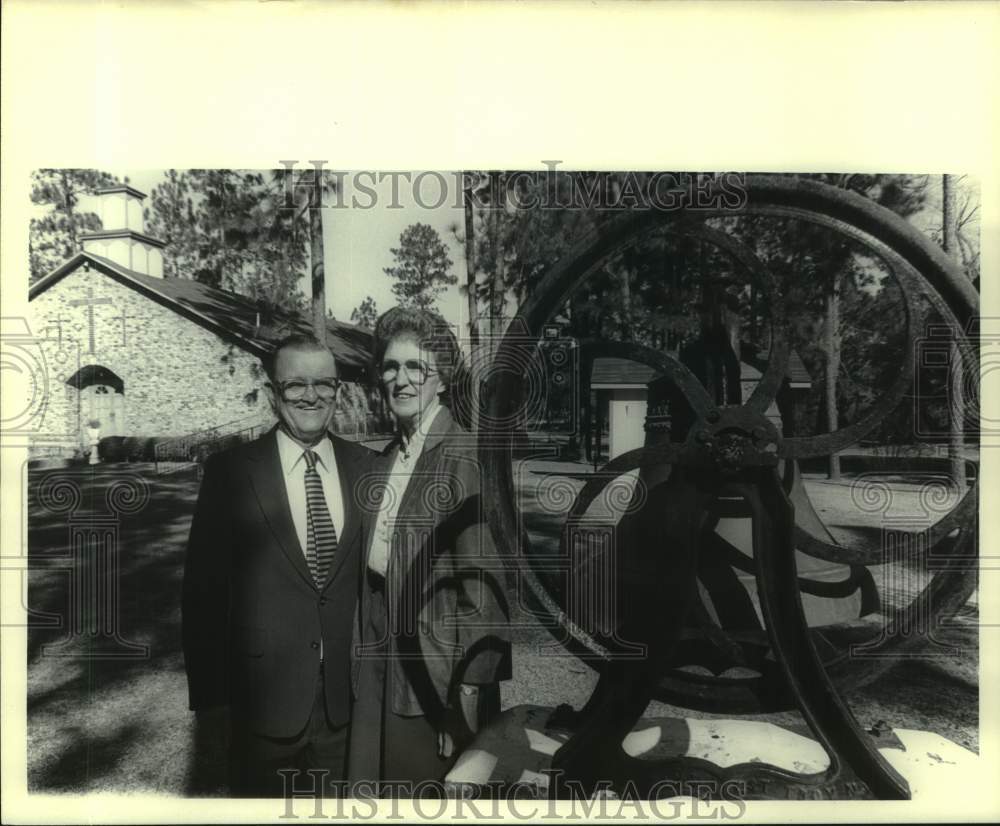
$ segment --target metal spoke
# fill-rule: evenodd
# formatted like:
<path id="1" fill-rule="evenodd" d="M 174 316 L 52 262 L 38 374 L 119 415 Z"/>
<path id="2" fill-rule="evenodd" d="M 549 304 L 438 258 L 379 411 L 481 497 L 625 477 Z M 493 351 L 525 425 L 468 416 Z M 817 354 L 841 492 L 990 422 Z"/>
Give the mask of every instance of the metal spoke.
<path id="1" fill-rule="evenodd" d="M 585 346 L 653 366 L 672 382 L 692 407 L 696 423 L 685 442 L 639 448 L 608 462 L 577 494 L 565 526 L 576 525 L 611 480 L 629 471 L 667 464 L 671 472 L 660 488 L 675 498 L 625 515 L 619 525 L 633 574 L 621 625 L 612 641 L 579 626 L 564 602 L 536 572 L 530 539 L 515 509 L 510 444 L 518 413 L 518 371 L 497 371 L 481 396 L 486 418 L 478 436 L 484 483 L 483 500 L 494 542 L 525 588 L 529 605 L 549 622 L 563 645 L 602 673 L 598 687 L 584 711 L 585 726 L 558 754 L 558 763 L 579 777 L 637 778 L 766 777 L 785 788 L 806 782 L 823 795 L 831 778 L 853 774 L 880 798 L 906 797 L 906 784 L 886 765 L 837 693 L 872 680 L 895 660 L 927 643 L 919 634 L 892 635 L 892 629 L 940 619 L 960 609 L 975 588 L 977 482 L 948 515 L 907 541 L 933 555 L 940 568 L 909 604 L 887 614 L 885 625 L 859 623 L 808 629 L 802 610 L 802 593 L 833 598 L 864 585 L 863 566 L 884 563 L 881 553 L 826 542 L 795 525 L 792 507 L 769 462 L 823 456 L 840 451 L 870 433 L 906 399 L 914 369 L 918 295 L 924 295 L 958 331 L 979 312 L 978 295 L 952 262 L 914 227 L 860 195 L 813 182 L 753 174 L 746 179 L 747 203 L 739 215 L 797 219 L 827 228 L 861 244 L 887 266 L 903 293 L 908 344 L 895 380 L 861 418 L 833 432 L 805 437 L 775 438 L 765 415 L 786 377 L 790 346 L 782 298 L 766 268 L 745 244 L 704 221 L 734 213 L 686 210 L 630 212 L 602 222 L 547 273 L 523 306 L 496 353 L 500 361 L 537 345 L 544 324 L 562 307 L 576 288 L 615 254 L 647 232 L 659 231 L 697 238 L 730 255 L 766 293 L 772 310 L 771 346 L 763 376 L 744 405 L 718 409 L 692 371 L 667 354 L 625 342 L 585 342 Z M 637 761 L 621 753 L 620 740 L 639 717 L 651 695 L 710 711 L 737 713 L 800 707 L 831 759 L 831 769 L 812 779 L 758 766 L 721 770 L 699 760 Z M 720 473 L 729 482 L 736 473 L 751 511 L 754 559 L 721 545 L 718 549 L 738 569 L 755 573 L 766 633 L 757 639 L 747 630 L 714 627 L 702 606 L 692 614 L 698 553 L 707 538 L 701 532 L 721 489 Z M 715 666 L 740 656 L 760 673 L 745 678 L 711 677 L 679 670 L 685 644 L 703 637 L 721 652 Z M 795 550 L 830 562 L 854 566 L 842 582 L 821 583 L 796 575 Z M 640 520 L 662 520 L 664 543 L 627 541 Z M 975 343 L 961 333 L 955 337 L 964 365 L 972 370 L 979 363 Z M 648 657 L 619 657 L 623 640 L 648 646 Z M 876 659 L 850 657 L 851 645 L 876 649 Z M 772 666 L 760 657 L 766 640 L 778 659 Z"/>

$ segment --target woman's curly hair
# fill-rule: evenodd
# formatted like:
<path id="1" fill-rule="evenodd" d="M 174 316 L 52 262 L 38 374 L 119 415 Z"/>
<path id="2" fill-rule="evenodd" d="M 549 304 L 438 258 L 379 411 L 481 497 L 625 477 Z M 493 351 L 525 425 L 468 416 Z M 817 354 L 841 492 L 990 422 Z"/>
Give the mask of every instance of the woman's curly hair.
<path id="1" fill-rule="evenodd" d="M 446 389 L 441 396 L 442 402 L 448 406 L 453 416 L 457 415 L 465 405 L 455 403 L 456 397 L 465 392 L 468 376 L 463 355 L 456 338 L 447 322 L 435 312 L 425 309 L 396 306 L 381 315 L 375 325 L 372 355 L 372 375 L 377 378 L 380 374 L 382 361 L 391 342 L 400 338 L 410 338 L 416 340 L 422 349 L 434 355 L 436 368 Z M 462 425 L 468 427 L 467 422 L 459 420 Z"/>

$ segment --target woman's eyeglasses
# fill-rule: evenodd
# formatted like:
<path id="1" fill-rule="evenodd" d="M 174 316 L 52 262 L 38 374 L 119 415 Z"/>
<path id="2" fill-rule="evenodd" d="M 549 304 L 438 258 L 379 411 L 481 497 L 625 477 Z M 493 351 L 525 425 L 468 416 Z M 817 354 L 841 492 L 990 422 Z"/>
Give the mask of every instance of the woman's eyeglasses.
<path id="1" fill-rule="evenodd" d="M 382 381 L 387 383 L 394 380 L 398 377 L 400 369 L 405 369 L 411 383 L 415 385 L 422 385 L 430 375 L 436 374 L 438 370 L 432 370 L 425 362 L 418 360 L 407 360 L 401 364 L 393 359 L 382 363 L 380 376 Z"/>

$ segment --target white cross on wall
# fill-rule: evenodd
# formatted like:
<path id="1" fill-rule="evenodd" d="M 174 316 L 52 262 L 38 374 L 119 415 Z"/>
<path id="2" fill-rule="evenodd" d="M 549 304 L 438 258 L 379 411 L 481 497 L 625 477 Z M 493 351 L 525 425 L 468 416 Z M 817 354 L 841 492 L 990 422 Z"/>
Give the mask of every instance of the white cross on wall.
<path id="1" fill-rule="evenodd" d="M 94 299 L 92 287 L 87 287 L 87 299 L 73 300 L 69 302 L 70 306 L 87 306 L 89 329 L 89 354 L 95 353 L 94 308 L 95 305 L 102 304 L 112 304 L 112 300 L 108 298 Z"/>

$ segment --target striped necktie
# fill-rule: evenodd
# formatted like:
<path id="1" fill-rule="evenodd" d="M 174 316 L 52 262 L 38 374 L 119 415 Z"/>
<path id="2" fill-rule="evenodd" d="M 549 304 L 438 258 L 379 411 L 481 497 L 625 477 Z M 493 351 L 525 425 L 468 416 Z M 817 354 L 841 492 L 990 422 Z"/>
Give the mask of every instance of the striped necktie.
<path id="1" fill-rule="evenodd" d="M 309 449 L 303 453 L 306 464 L 304 478 L 307 506 L 307 542 L 306 555 L 308 564 L 316 586 L 322 589 L 338 545 L 337 534 L 326 503 L 322 481 L 316 468 L 317 454 Z"/>

